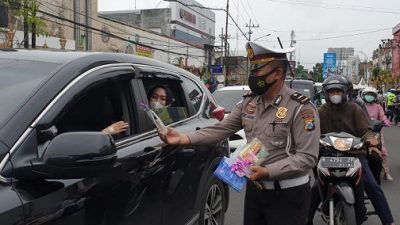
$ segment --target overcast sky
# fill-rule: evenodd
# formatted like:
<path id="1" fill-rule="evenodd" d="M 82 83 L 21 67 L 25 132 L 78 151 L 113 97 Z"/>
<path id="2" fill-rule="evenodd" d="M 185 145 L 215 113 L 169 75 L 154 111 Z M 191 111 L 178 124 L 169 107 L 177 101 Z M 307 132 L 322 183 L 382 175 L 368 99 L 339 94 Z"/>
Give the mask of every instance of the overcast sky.
<path id="1" fill-rule="evenodd" d="M 315 63 L 323 61 L 323 54 L 330 47 L 353 47 L 362 60 L 371 59 L 373 50 L 377 48 L 382 39 L 392 38 L 392 28 L 400 23 L 400 0 L 230 0 L 230 13 L 244 32 L 249 31 L 246 27 L 251 17 L 253 23 L 260 26 L 253 29 L 252 40 L 270 34 L 270 36 L 258 39 L 257 43 L 272 47 L 279 47 L 277 36 L 281 39 L 286 47 L 290 45 L 290 31 L 294 30 L 297 42 L 296 47 L 296 60 L 307 68 L 311 68 Z M 98 0 L 99 11 L 135 9 L 140 9 L 168 7 L 168 2 L 157 0 Z M 231 36 L 230 45 L 233 50 L 237 49 L 243 53 L 246 40 L 237 30 L 233 22 L 229 20 L 228 32 Z M 215 11 L 216 15 L 215 36 L 218 37 L 221 30 L 225 25 L 225 12 Z M 226 8 L 226 0 L 196 0 L 201 4 L 207 7 L 220 8 Z M 237 32 L 239 37 L 237 42 Z"/>

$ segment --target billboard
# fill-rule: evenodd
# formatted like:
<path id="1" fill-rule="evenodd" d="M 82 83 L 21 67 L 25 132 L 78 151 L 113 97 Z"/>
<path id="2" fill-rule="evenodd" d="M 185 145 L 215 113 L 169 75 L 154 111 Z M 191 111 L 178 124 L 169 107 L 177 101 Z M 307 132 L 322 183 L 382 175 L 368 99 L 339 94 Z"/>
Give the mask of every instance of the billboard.
<path id="1" fill-rule="evenodd" d="M 324 53 L 323 70 L 323 79 L 325 79 L 330 76 L 336 74 L 336 53 Z"/>
<path id="2" fill-rule="evenodd" d="M 142 56 L 150 58 L 154 57 L 153 56 L 153 52 L 151 48 L 145 47 L 140 45 L 136 45 L 136 55 Z"/>
<path id="3" fill-rule="evenodd" d="M 186 0 L 184 4 L 177 2 L 170 2 L 171 14 L 171 24 L 175 24 L 175 28 L 184 32 L 188 32 L 188 28 L 195 32 L 199 35 L 208 35 L 215 36 L 215 20 L 216 20 L 214 12 L 208 9 L 204 9 L 202 5 L 198 3 L 194 0 Z M 196 5 L 200 7 L 191 7 L 187 5 Z"/>

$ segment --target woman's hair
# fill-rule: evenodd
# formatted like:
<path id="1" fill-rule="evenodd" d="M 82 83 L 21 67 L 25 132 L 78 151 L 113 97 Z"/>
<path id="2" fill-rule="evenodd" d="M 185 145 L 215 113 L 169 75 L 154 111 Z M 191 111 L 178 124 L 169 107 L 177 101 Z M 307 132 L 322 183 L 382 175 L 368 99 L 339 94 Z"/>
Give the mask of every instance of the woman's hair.
<path id="1" fill-rule="evenodd" d="M 161 88 L 165 90 L 166 94 L 166 105 L 169 105 L 174 102 L 174 100 L 172 92 L 167 86 L 163 85 L 156 85 L 152 87 L 151 87 L 147 94 L 148 99 L 150 100 L 151 97 L 154 92 L 157 88 Z"/>

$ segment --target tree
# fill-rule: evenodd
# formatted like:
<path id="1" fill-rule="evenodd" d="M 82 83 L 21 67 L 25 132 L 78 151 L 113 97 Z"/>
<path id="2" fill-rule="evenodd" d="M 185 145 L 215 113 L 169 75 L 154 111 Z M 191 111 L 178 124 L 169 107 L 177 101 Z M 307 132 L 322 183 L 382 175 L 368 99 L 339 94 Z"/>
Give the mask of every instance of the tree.
<path id="1" fill-rule="evenodd" d="M 301 79 L 306 79 L 307 77 L 307 70 L 305 70 L 303 65 L 299 64 L 298 64 L 295 70 L 295 77 Z"/>
<path id="2" fill-rule="evenodd" d="M 375 67 L 372 72 L 372 76 L 375 77 L 377 77 L 380 73 L 381 69 L 379 67 Z"/>
<path id="3" fill-rule="evenodd" d="M 8 16 L 10 21 L 13 16 L 22 18 L 24 23 L 24 44 L 28 43 L 28 33 L 31 31 L 33 40 L 35 40 L 35 35 L 39 35 L 50 36 L 47 30 L 47 26 L 43 19 L 36 16 L 37 11 L 38 12 L 40 4 L 37 0 L 2 0 L 0 4 L 3 7 L 7 9 Z M 8 27 L 10 30 L 14 30 L 14 24 L 10 22 Z"/>
<path id="4" fill-rule="evenodd" d="M 314 67 L 313 65 L 313 80 L 316 82 L 323 82 L 323 67 L 322 63 L 316 63 Z"/>

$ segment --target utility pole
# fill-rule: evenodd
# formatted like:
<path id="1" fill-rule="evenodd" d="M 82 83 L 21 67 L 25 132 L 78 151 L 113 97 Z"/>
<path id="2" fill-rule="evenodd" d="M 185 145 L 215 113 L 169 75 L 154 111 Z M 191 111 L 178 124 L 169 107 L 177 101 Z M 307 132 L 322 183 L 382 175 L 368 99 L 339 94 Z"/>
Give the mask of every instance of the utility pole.
<path id="1" fill-rule="evenodd" d="M 248 25 L 247 23 L 246 26 L 247 27 L 249 28 L 249 33 L 248 31 L 249 36 L 248 40 L 251 41 L 251 36 L 253 32 L 252 32 L 251 28 L 259 28 L 259 25 L 251 24 L 251 18 Z"/>
<path id="2" fill-rule="evenodd" d="M 294 47 L 296 43 L 295 37 L 295 33 L 292 29 L 291 34 L 291 40 L 290 47 Z M 295 57 L 295 51 L 294 51 L 290 53 L 290 61 L 294 61 L 296 60 Z"/>
<path id="3" fill-rule="evenodd" d="M 248 29 L 249 27 L 248 36 L 249 34 L 248 38 L 249 42 L 251 41 L 251 37 L 252 33 L 253 33 L 251 29 L 254 28 L 259 28 L 259 27 L 258 23 L 257 25 L 251 24 L 251 17 L 248 25 L 247 23 L 246 26 Z M 246 72 L 248 75 L 249 73 L 249 59 L 247 59 Z"/>
<path id="4" fill-rule="evenodd" d="M 36 23 L 33 23 L 32 26 L 31 42 L 31 46 L 33 49 L 36 48 Z M 32 15 L 34 19 L 36 16 L 36 10 L 33 10 Z"/>
<path id="5" fill-rule="evenodd" d="M 227 0 L 226 13 L 225 33 L 224 56 L 222 59 L 222 61 L 228 56 L 228 24 L 229 6 L 229 0 Z M 228 68 L 229 67 L 225 66 L 223 68 L 225 67 L 225 85 L 227 84 Z M 222 63 L 222 65 L 224 65 L 223 62 Z"/>

